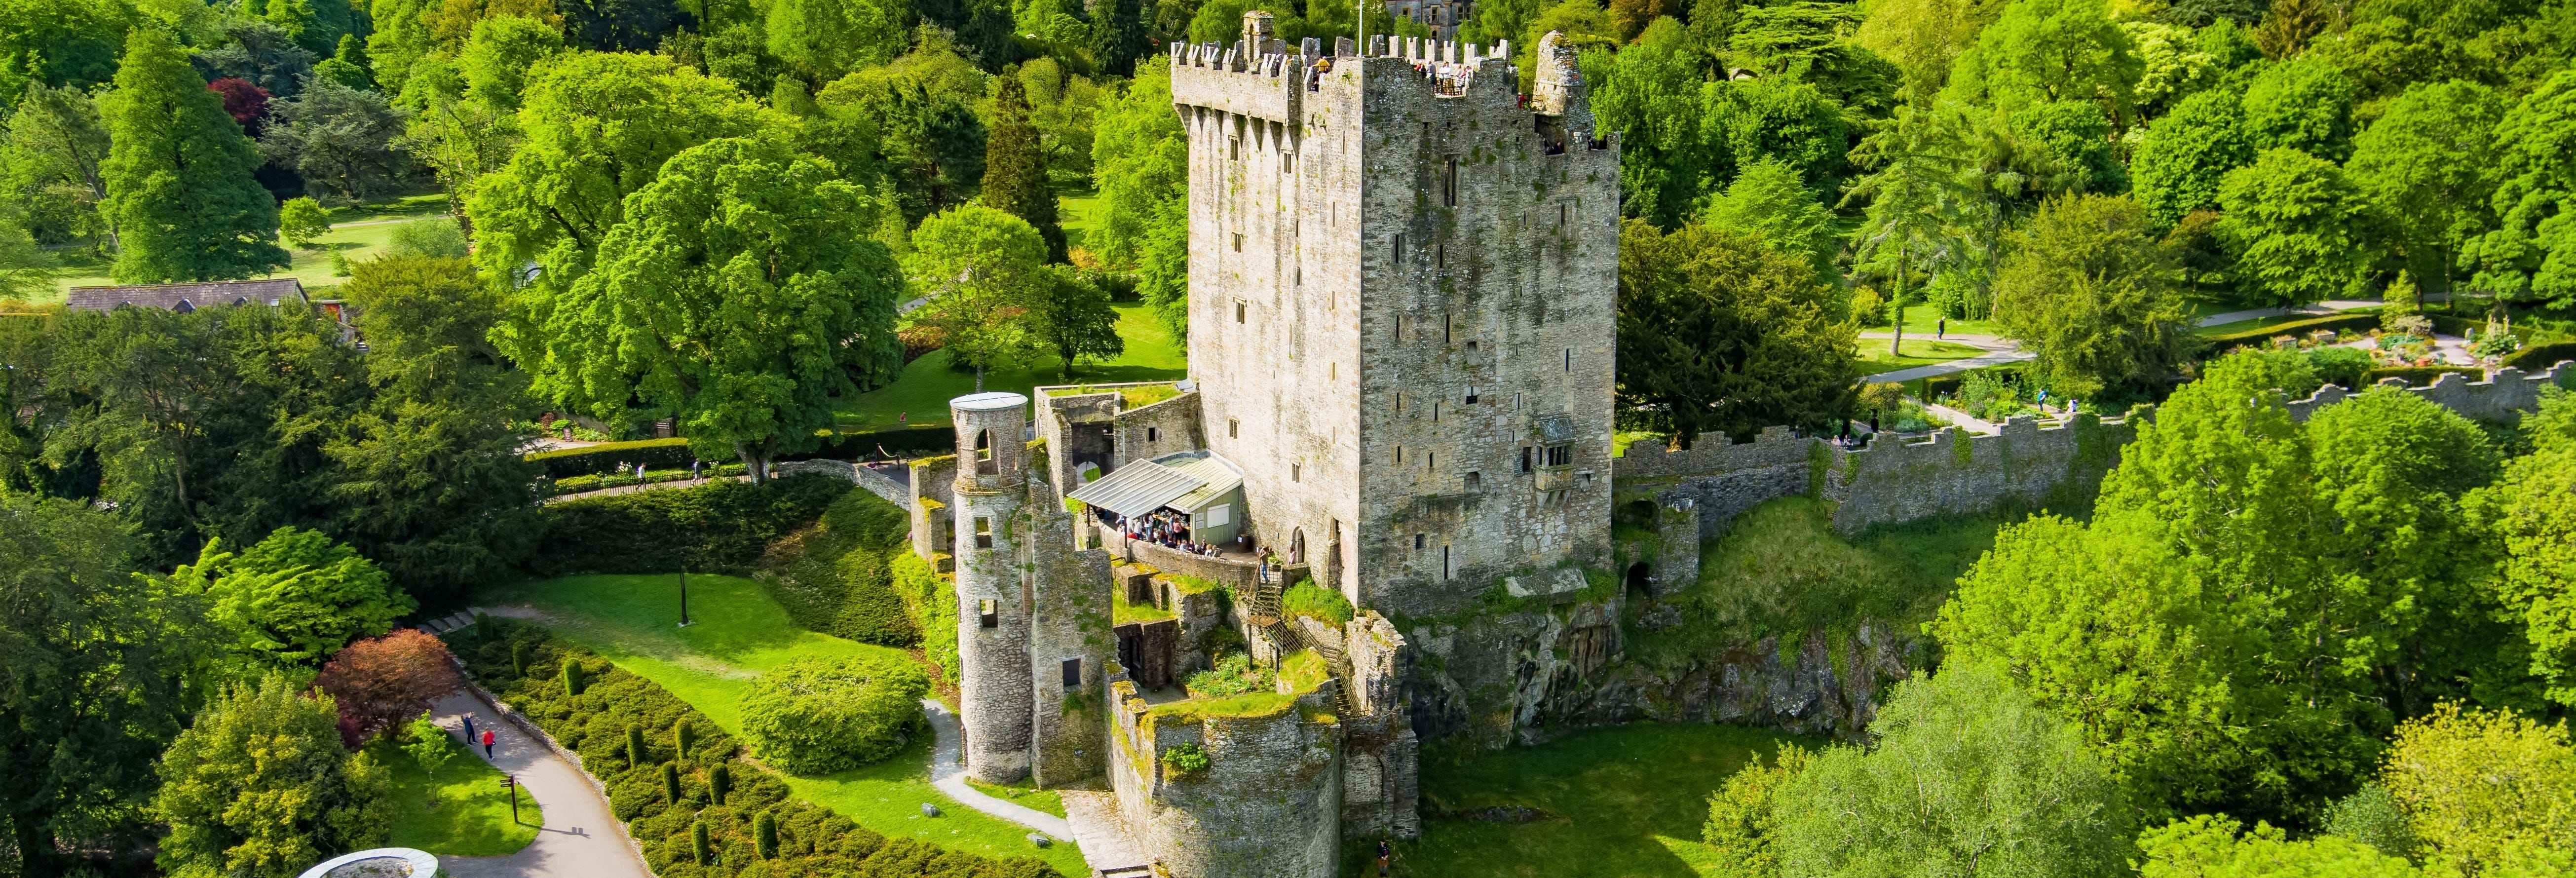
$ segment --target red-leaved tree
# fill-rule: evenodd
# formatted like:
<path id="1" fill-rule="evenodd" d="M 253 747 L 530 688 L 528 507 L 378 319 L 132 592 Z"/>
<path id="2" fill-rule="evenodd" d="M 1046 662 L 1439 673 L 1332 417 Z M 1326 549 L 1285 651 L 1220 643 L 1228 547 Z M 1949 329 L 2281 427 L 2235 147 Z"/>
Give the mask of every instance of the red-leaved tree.
<path id="1" fill-rule="evenodd" d="M 246 80 L 235 77 L 214 79 L 206 87 L 222 96 L 224 109 L 242 126 L 246 134 L 255 137 L 261 133 L 270 95 L 262 88 Z"/>
<path id="2" fill-rule="evenodd" d="M 315 683 L 336 700 L 340 716 L 339 728 L 346 744 L 353 749 L 375 735 L 421 715 L 442 698 L 461 689 L 463 683 L 447 648 L 440 640 L 416 629 L 401 629 L 378 638 L 357 641 L 339 651 L 322 668 Z"/>

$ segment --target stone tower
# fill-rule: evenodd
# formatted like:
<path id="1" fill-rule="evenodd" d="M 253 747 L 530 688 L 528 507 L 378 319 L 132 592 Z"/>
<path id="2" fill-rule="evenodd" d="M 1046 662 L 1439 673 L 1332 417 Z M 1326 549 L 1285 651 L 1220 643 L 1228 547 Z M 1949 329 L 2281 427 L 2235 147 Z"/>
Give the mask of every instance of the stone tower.
<path id="1" fill-rule="evenodd" d="M 1033 700 L 1029 648 L 1032 591 L 1018 564 L 1026 528 L 1016 527 L 1026 496 L 1025 395 L 989 391 L 957 398 L 951 404 L 958 446 L 953 490 L 955 589 L 959 604 L 960 713 L 967 734 L 964 748 L 969 775 L 986 783 L 1009 783 L 1029 774 Z"/>
<path id="2" fill-rule="evenodd" d="M 1524 101 L 1508 48 L 1373 36 L 1365 52 L 1262 40 L 1261 21 L 1248 21 L 1242 42 L 1172 47 L 1174 99 L 1190 142 L 1190 365 L 1202 394 L 1208 446 L 1241 466 L 1255 535 L 1361 605 L 1420 615 L 1454 611 L 1511 575 L 1521 590 L 1554 591 L 1582 586 L 1566 562 L 1607 559 L 1618 214 L 1618 141 L 1594 132 L 1579 70 L 1552 39 L 1541 45 L 1540 93 Z"/>

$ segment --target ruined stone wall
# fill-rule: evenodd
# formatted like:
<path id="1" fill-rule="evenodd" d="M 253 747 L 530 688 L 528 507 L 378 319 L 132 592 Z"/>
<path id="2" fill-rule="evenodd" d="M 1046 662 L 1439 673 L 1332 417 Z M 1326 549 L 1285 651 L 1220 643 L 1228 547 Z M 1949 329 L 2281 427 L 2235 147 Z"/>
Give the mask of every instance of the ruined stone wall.
<path id="1" fill-rule="evenodd" d="M 1116 464 L 1123 465 L 1132 461 L 1208 447 L 1201 422 L 1201 396 L 1196 393 L 1185 393 L 1150 404 L 1118 412 L 1115 416 Z"/>
<path id="2" fill-rule="evenodd" d="M 2439 404 L 2471 420 L 2510 423 L 2518 422 L 2521 413 L 2536 410 L 2542 389 L 2563 382 L 2576 383 L 2576 363 L 2562 361 L 2538 373 L 2529 375 L 2518 368 L 2501 368 L 2484 381 L 2472 381 L 2460 373 L 2442 373 L 2429 387 L 2408 387 L 2402 378 L 2383 379 L 2378 386 L 2392 386 Z M 2303 421 L 2316 409 L 2355 395 L 2336 385 L 2326 384 L 2306 399 L 2288 403 L 2293 418 Z"/>
<path id="3" fill-rule="evenodd" d="M 1341 823 L 1343 834 L 1356 837 L 1384 835 L 1409 839 L 1419 834 L 1419 742 L 1402 699 L 1405 641 L 1389 621 L 1373 611 L 1363 613 L 1345 625 L 1339 642 L 1345 654 L 1342 777 Z"/>
<path id="4" fill-rule="evenodd" d="M 1083 463 L 1096 463 L 1104 472 L 1114 468 L 1116 445 L 1114 422 L 1123 398 L 1114 390 L 1078 394 L 1066 387 L 1042 387 L 1033 389 L 1035 430 L 1050 451 L 1044 478 L 1068 491 L 1082 483 L 1076 474 Z"/>
<path id="5" fill-rule="evenodd" d="M 1152 713 L 1141 700 L 1126 700 L 1112 736 L 1119 751 L 1110 775 L 1129 834 L 1175 878 L 1333 878 L 1340 873 L 1341 726 L 1333 716 L 1333 682 L 1299 697 L 1294 704 L 1269 715 L 1191 717 Z M 1160 765 L 1163 751 L 1185 742 L 1202 747 L 1210 766 L 1194 773 L 1173 776 Z M 1120 692 L 1132 693 L 1133 682 L 1120 682 Z"/>
<path id="6" fill-rule="evenodd" d="M 1856 533 L 1874 524 L 1910 521 L 1941 514 L 1985 512 L 2010 497 L 2037 506 L 2052 495 L 2089 497 L 2118 459 L 2118 449 L 2134 438 L 2135 430 L 2124 421 L 2083 414 L 2062 426 L 2042 427 L 2028 414 L 2008 418 L 1997 435 L 1970 436 L 1953 428 L 1937 431 L 1925 442 L 1877 441 L 1861 451 L 1832 450 L 1823 461 L 1822 495 L 1836 502 L 1833 524 L 1842 533 Z"/>
<path id="7" fill-rule="evenodd" d="M 1025 575 L 1032 598 L 1028 648 L 1032 716 L 1031 775 L 1038 786 L 1060 786 L 1100 775 L 1106 766 L 1106 672 L 1115 644 L 1109 631 L 1113 579 L 1108 552 L 1076 549 L 1072 536 L 1075 517 L 1065 511 L 1061 494 L 1052 483 L 1032 479 L 1028 489 Z M 1076 681 L 1066 686 L 1068 672 Z"/>
<path id="8" fill-rule="evenodd" d="M 935 560 L 954 551 L 953 521 L 954 485 L 957 458 L 955 454 L 917 459 L 910 464 L 910 502 L 905 505 L 911 513 L 912 523 L 909 535 L 914 553 L 926 560 Z"/>
<path id="9" fill-rule="evenodd" d="M 1702 434 L 1691 449 L 1675 451 L 1650 443 L 1634 443 L 1612 464 L 1620 502 L 1629 502 L 1642 496 L 1666 506 L 1687 501 L 1695 509 L 1702 539 L 1716 537 L 1733 517 L 1770 500 L 1807 493 L 1810 489 L 1812 440 L 1798 436 L 1788 428 L 1776 426 L 1764 429 L 1752 442 L 1734 443 L 1723 433 Z"/>

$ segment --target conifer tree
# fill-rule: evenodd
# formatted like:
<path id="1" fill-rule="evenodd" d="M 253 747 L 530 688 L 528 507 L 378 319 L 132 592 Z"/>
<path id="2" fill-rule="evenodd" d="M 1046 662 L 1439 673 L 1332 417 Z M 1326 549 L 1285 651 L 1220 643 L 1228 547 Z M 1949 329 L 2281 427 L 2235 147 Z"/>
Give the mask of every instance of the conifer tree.
<path id="1" fill-rule="evenodd" d="M 985 175 L 980 185 L 986 205 L 1019 216 L 1040 232 L 1052 261 L 1064 261 L 1068 244 L 1059 221 L 1056 195 L 1048 175 L 1038 132 L 1031 121 L 1031 112 L 1023 86 L 1016 76 L 1003 76 L 995 99 L 993 127 L 987 143 Z"/>
<path id="2" fill-rule="evenodd" d="M 289 254 L 275 243 L 279 207 L 274 197 L 251 177 L 260 161 L 253 145 L 167 34 L 140 27 L 132 35 L 112 93 L 100 103 L 113 144 L 102 174 L 107 192 L 105 208 L 122 246 L 112 274 L 120 284 L 250 278 L 290 264 Z"/>

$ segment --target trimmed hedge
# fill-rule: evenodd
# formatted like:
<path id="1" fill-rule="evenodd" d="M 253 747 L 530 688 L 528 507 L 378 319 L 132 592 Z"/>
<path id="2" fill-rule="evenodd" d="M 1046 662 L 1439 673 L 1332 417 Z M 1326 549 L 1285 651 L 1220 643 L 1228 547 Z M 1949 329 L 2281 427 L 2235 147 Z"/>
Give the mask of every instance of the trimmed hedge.
<path id="1" fill-rule="evenodd" d="M 2377 313 L 2346 313 L 2293 322 L 2257 329 L 2203 337 L 2212 355 L 2223 354 L 2229 346 L 2263 342 L 2281 335 L 2301 336 L 2320 330 L 2370 329 L 2380 326 L 2381 318 Z"/>
<path id="2" fill-rule="evenodd" d="M 539 515 L 544 531 L 539 547 L 526 566 L 533 576 L 549 577 L 578 573 L 659 573 L 685 569 L 704 572 L 742 572 L 758 559 L 770 542 L 815 519 L 838 498 L 857 489 L 846 481 L 820 474 L 797 474 L 761 484 L 727 481 L 691 488 L 644 491 L 558 502 L 541 507 Z"/>
<path id="3" fill-rule="evenodd" d="M 622 465 L 628 470 L 640 462 L 650 470 L 686 469 L 697 457 L 690 451 L 686 438 L 661 438 L 644 440 L 605 443 L 577 448 L 533 453 L 525 457 L 543 467 L 548 478 L 559 480 L 585 475 L 611 474 Z"/>
<path id="4" fill-rule="evenodd" d="M 834 501 L 814 524 L 772 544 L 756 565 L 758 578 L 799 627 L 863 642 L 900 647 L 915 646 L 921 634 L 904 602 L 892 591 L 889 554 L 908 551 L 909 517 L 905 511 L 867 491 L 853 489 Z"/>
<path id="5" fill-rule="evenodd" d="M 493 636 L 478 636 L 472 627 L 447 636 L 447 641 L 474 679 L 580 756 L 581 766 L 607 786 L 611 809 L 637 841 L 657 878 L 1052 878 L 1054 871 L 1033 856 L 998 860 L 950 850 L 909 838 L 889 839 L 838 814 L 794 798 L 780 777 L 741 758 L 742 746 L 708 718 L 666 690 L 534 624 L 496 618 Z M 565 665 L 579 666 L 590 683 L 580 695 L 569 695 L 559 681 Z M 678 753 L 676 727 L 685 721 L 697 732 L 690 752 Z M 626 730 L 631 723 L 646 743 L 641 759 L 629 756 Z M 663 765 L 677 769 L 679 794 L 675 802 L 664 786 Z M 701 831 L 714 862 L 702 864 L 697 837 Z M 715 789 L 719 772 L 729 780 L 720 802 Z M 514 668 L 513 654 L 520 656 L 524 672 Z"/>
<path id="6" fill-rule="evenodd" d="M 2540 372 L 2563 360 L 2576 360 L 2576 340 L 2528 346 L 2502 359 L 2501 365 L 2516 367 L 2530 373 Z"/>
<path id="7" fill-rule="evenodd" d="M 2393 377 L 2404 379 L 2410 387 L 2426 387 L 2438 380 L 2440 375 L 2448 373 L 2463 374 L 2470 382 L 2485 380 L 2485 370 L 2477 367 L 2443 366 L 2424 367 L 2387 367 L 2371 369 L 2364 377 L 2363 387 L 2367 387 L 2384 379 Z"/>

